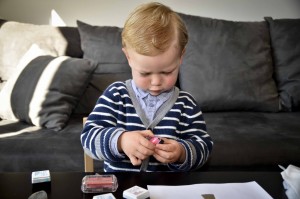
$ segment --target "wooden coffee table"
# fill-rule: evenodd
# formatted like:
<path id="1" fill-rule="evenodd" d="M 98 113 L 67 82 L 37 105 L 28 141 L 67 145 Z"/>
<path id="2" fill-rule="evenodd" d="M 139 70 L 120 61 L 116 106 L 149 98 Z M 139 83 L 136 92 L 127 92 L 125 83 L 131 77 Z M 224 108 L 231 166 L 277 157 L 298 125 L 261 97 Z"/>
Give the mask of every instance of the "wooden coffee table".
<path id="1" fill-rule="evenodd" d="M 282 185 L 282 178 L 279 172 L 198 172 L 176 173 L 162 173 L 158 172 L 154 173 L 131 173 L 127 172 L 125 173 L 114 173 L 118 179 L 118 190 L 112 194 L 118 199 L 122 198 L 122 194 L 124 190 L 136 185 L 147 188 L 147 185 L 184 185 L 206 183 L 225 183 L 246 182 L 255 181 L 274 198 L 279 199 L 281 198 L 286 199 L 285 191 Z M 93 198 L 93 196 L 99 194 L 85 194 L 81 192 L 81 180 L 87 173 L 75 172 L 51 172 L 51 186 L 46 187 L 49 199 L 65 199 L 69 198 L 76 199 L 86 198 L 85 199 Z M 0 199 L 27 199 L 33 192 L 37 191 L 40 187 L 32 186 L 31 181 L 31 173 L 0 173 Z"/>

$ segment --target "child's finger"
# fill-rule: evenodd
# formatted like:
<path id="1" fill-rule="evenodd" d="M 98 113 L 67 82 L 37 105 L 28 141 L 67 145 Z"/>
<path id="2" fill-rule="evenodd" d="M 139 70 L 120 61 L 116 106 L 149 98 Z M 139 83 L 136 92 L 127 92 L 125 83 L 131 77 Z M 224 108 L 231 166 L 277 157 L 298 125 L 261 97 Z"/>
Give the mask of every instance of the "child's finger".
<path id="1" fill-rule="evenodd" d="M 145 137 L 150 136 L 154 136 L 153 132 L 150 130 L 143 130 L 145 131 L 141 131 L 141 134 Z"/>
<path id="2" fill-rule="evenodd" d="M 142 161 L 134 156 L 132 155 L 130 155 L 129 158 L 132 164 L 132 165 L 136 166 L 141 165 Z"/>

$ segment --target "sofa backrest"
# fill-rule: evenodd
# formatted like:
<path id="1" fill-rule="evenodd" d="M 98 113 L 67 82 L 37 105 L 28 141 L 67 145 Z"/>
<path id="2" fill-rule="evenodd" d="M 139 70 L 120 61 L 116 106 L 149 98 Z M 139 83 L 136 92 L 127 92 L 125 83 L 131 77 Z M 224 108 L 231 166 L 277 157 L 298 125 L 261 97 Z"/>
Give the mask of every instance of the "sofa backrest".
<path id="1" fill-rule="evenodd" d="M 187 26 L 190 38 L 180 73 L 178 86 L 182 89 L 191 93 L 202 108 L 204 112 L 217 111 L 254 111 L 271 112 L 299 110 L 299 60 L 299 51 L 292 50 L 288 53 L 294 59 L 292 77 L 289 81 L 292 86 L 288 88 L 288 95 L 284 94 L 287 89 L 283 92 L 280 85 L 285 85 L 285 81 L 281 83 L 278 69 L 278 60 L 275 53 L 285 50 L 277 50 L 282 46 L 274 44 L 270 21 L 266 20 L 251 22 L 231 21 L 180 14 Z M 83 53 L 83 57 L 97 63 L 98 66 L 94 73 L 90 84 L 76 110 L 77 113 L 90 112 L 98 97 L 109 84 L 118 80 L 122 81 L 131 77 L 130 69 L 121 50 L 121 28 L 113 27 L 93 26 L 79 21 L 78 25 Z M 295 35 L 299 35 L 299 29 L 287 26 L 283 21 L 281 25 L 287 38 L 292 38 L 296 47 L 300 44 Z M 293 49 L 293 45 L 287 44 L 286 48 Z M 295 19 L 293 23 L 299 23 L 299 19 Z M 279 53 L 282 59 L 284 59 L 283 53 Z M 290 68 L 286 70 L 291 72 Z"/>
<path id="2" fill-rule="evenodd" d="M 281 19 L 275 20 L 267 17 L 265 21 L 251 22 L 231 21 L 194 16 L 179 13 L 186 24 L 189 34 L 189 40 L 180 73 L 178 86 L 183 90 L 191 93 L 202 108 L 204 112 L 217 111 L 262 111 L 266 112 L 289 111 L 298 111 L 300 106 L 300 71 L 299 24 L 300 19 Z M 0 45 L 4 47 L 0 49 L 0 76 L 2 80 L 7 80 L 20 58 L 34 42 L 51 55 L 56 56 L 65 55 L 87 59 L 97 66 L 85 91 L 76 108 L 74 113 L 88 114 L 93 108 L 98 98 L 107 86 L 114 81 L 122 81 L 131 78 L 131 71 L 121 49 L 121 27 L 93 26 L 80 21 L 77 22 L 78 27 L 62 27 L 58 28 L 46 25 L 26 24 L 0 20 Z"/>
<path id="3" fill-rule="evenodd" d="M 268 111 L 275 112 L 279 110 L 279 103 L 278 94 L 275 82 L 273 78 L 273 67 L 269 33 L 267 24 L 263 21 L 259 22 L 235 22 L 180 14 L 187 26 L 190 37 L 183 63 L 181 67 L 178 86 L 182 89 L 189 92 L 193 95 L 204 111 Z M 77 113 L 81 113 L 87 110 L 91 111 L 98 97 L 108 85 L 114 81 L 118 80 L 122 81 L 131 77 L 130 68 L 121 50 L 121 28 L 113 27 L 94 26 L 78 21 L 78 27 L 81 38 L 81 46 L 83 50 L 83 57 L 89 59 L 98 64 L 87 91 L 76 110 Z"/>

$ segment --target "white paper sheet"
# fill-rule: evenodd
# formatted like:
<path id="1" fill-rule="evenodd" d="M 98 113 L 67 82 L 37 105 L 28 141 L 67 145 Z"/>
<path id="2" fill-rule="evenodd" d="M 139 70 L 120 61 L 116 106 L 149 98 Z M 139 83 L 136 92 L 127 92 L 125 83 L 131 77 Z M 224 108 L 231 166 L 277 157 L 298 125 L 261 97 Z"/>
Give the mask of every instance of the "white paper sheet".
<path id="1" fill-rule="evenodd" d="M 148 189 L 150 193 L 150 198 L 153 199 L 203 199 L 203 194 L 213 194 L 216 199 L 255 199 L 253 198 L 262 199 L 272 199 L 272 197 L 259 185 L 254 181 L 250 182 L 242 183 L 235 183 L 213 184 L 195 184 L 191 185 L 171 186 L 148 185 Z"/>

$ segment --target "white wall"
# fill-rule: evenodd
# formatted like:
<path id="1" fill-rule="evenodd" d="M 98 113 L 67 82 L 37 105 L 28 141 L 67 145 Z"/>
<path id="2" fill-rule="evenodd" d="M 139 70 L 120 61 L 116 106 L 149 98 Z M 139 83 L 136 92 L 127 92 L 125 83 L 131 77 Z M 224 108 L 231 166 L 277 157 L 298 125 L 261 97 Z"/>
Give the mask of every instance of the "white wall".
<path id="1" fill-rule="evenodd" d="M 144 2 L 150 2 L 146 0 L 0 0 L 0 17 L 5 19 L 38 24 L 49 24 L 52 9 L 54 9 L 66 24 L 70 26 L 76 26 L 76 20 L 78 19 L 94 25 L 113 25 L 122 27 L 127 16 L 136 6 Z M 262 21 L 264 16 L 270 16 L 274 18 L 300 18 L 300 0 L 158 0 L 158 1 L 166 4 L 176 11 L 188 14 L 223 19 L 239 21 Z"/>

